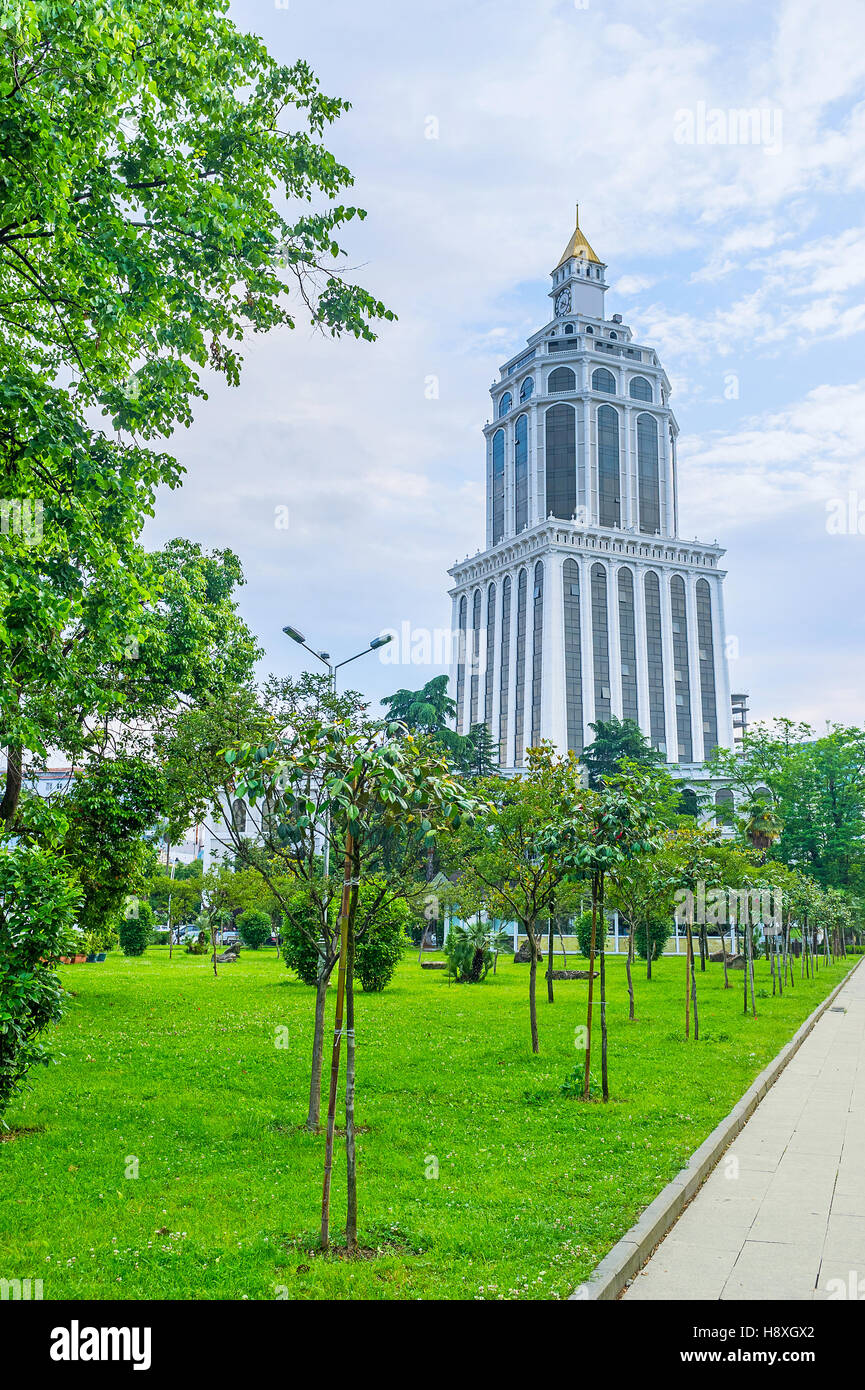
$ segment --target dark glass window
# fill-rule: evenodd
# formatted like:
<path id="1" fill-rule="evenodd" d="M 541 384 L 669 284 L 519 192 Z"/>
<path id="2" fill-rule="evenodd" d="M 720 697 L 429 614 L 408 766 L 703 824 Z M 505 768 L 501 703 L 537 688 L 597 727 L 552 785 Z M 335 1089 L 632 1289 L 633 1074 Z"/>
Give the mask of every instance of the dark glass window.
<path id="1" fill-rule="evenodd" d="M 716 691 L 710 586 L 705 579 L 698 579 L 696 586 L 696 603 L 701 697 L 704 743 L 704 756 L 709 757 L 718 744 Z"/>
<path id="2" fill-rule="evenodd" d="M 520 767 L 524 761 L 525 737 L 524 721 L 525 709 L 526 626 L 527 594 L 527 571 L 523 568 L 519 573 L 517 584 L 516 649 L 514 707 L 515 731 L 515 766 Z"/>
<path id="3" fill-rule="evenodd" d="M 572 335 L 574 332 L 574 326 L 571 324 L 566 324 L 563 332 L 567 335 Z"/>
<path id="4" fill-rule="evenodd" d="M 463 711 L 465 680 L 466 637 L 468 608 L 466 595 L 460 598 L 458 609 L 458 640 L 457 663 L 456 692 L 457 716 L 457 730 L 461 733 L 465 733 Z"/>
<path id="5" fill-rule="evenodd" d="M 541 736 L 543 628 L 544 576 L 544 564 L 538 561 L 534 570 L 533 609 L 533 658 L 531 692 L 531 747 L 535 747 L 539 744 Z"/>
<path id="6" fill-rule="evenodd" d="M 498 414 L 499 418 L 503 417 L 510 411 L 513 402 L 511 393 L 506 391 L 500 399 L 498 409 Z"/>
<path id="7" fill-rule="evenodd" d="M 494 584 L 489 584 L 487 592 L 486 637 L 485 668 L 485 688 L 484 721 L 492 737 L 493 735 L 492 717 L 494 677 L 496 589 Z"/>
<path id="8" fill-rule="evenodd" d="M 515 424 L 515 479 L 515 532 L 521 531 L 528 524 L 528 417 L 522 414 Z"/>
<path id="9" fill-rule="evenodd" d="M 473 595 L 471 645 L 468 655 L 471 673 L 470 698 L 470 728 L 478 722 L 480 673 L 479 666 L 479 653 L 481 618 L 481 590 L 477 589 Z"/>
<path id="10" fill-rule="evenodd" d="M 579 567 L 575 560 L 566 559 L 563 566 L 563 590 L 565 661 L 565 691 L 568 749 L 579 753 L 583 747 L 583 712 L 581 668 L 581 628 Z"/>
<path id="11" fill-rule="evenodd" d="M 617 411 L 609 405 L 600 406 L 597 413 L 599 512 L 599 521 L 602 526 L 616 527 L 620 525 L 619 419 Z"/>
<path id="12" fill-rule="evenodd" d="M 618 595 L 623 717 L 638 721 L 638 700 L 635 621 L 633 577 L 629 569 L 620 569 L 618 575 Z"/>
<path id="13" fill-rule="evenodd" d="M 650 739 L 653 747 L 666 753 L 666 736 L 661 612 L 659 579 L 655 572 L 650 571 L 645 574 L 644 586 L 646 617 L 647 663 L 648 671 Z"/>
<path id="14" fill-rule="evenodd" d="M 598 368 L 593 372 L 592 379 L 592 390 L 616 395 L 616 386 L 615 379 L 610 371 L 604 368 Z"/>
<path id="15" fill-rule="evenodd" d="M 500 699 L 499 722 L 499 760 L 501 765 L 508 766 L 508 715 L 510 644 L 511 600 L 511 577 L 505 577 L 502 586 L 500 661 Z"/>
<path id="16" fill-rule="evenodd" d="M 731 825 L 733 816 L 734 800 L 733 792 L 728 788 L 722 788 L 715 793 L 715 821 L 718 826 Z"/>
<path id="17" fill-rule="evenodd" d="M 693 760 L 693 750 L 691 720 L 687 622 L 684 580 L 676 574 L 672 579 L 670 588 L 673 635 L 673 652 L 678 743 L 678 762 L 689 762 Z"/>
<path id="18" fill-rule="evenodd" d="M 639 520 L 641 533 L 658 534 L 660 530 L 660 500 L 657 422 L 654 417 L 642 412 L 637 418 L 638 488 L 639 498 Z"/>
<path id="19" fill-rule="evenodd" d="M 532 396 L 534 388 L 534 382 L 532 377 L 527 377 L 522 383 L 520 388 L 519 395 L 520 402 L 524 402 Z"/>
<path id="20" fill-rule="evenodd" d="M 636 376 L 630 379 L 629 388 L 629 394 L 631 398 L 649 402 L 653 401 L 653 391 L 650 382 L 641 376 Z"/>
<path id="21" fill-rule="evenodd" d="M 607 576 L 603 565 L 595 564 L 591 571 L 591 596 L 595 707 L 595 720 L 610 720 L 611 706 L 607 594 Z"/>
<path id="22" fill-rule="evenodd" d="M 493 437 L 492 446 L 492 463 L 493 545 L 497 544 L 502 540 L 504 533 L 505 499 L 505 435 L 503 430 L 498 430 Z"/>
<path id="23" fill-rule="evenodd" d="M 546 493 L 544 514 L 570 520 L 576 511 L 576 447 L 575 412 L 572 406 L 560 404 L 550 408 L 545 415 L 545 457 Z"/>
<path id="24" fill-rule="evenodd" d="M 560 367 L 551 372 L 548 379 L 548 393 L 565 392 L 573 392 L 576 388 L 576 378 L 574 373 L 570 368 Z"/>

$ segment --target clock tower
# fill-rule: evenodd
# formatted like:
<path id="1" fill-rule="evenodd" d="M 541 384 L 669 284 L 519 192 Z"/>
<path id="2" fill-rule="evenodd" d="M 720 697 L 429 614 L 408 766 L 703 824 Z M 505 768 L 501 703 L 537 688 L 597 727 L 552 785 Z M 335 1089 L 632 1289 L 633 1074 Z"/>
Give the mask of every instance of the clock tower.
<path id="1" fill-rule="evenodd" d="M 579 227 L 579 205 L 577 205 L 575 230 L 558 264 L 551 274 L 552 286 L 548 294 L 553 302 L 556 318 L 562 318 L 572 314 L 582 314 L 590 318 L 604 320 L 604 294 L 607 288 L 605 277 L 606 266 L 600 261 Z"/>

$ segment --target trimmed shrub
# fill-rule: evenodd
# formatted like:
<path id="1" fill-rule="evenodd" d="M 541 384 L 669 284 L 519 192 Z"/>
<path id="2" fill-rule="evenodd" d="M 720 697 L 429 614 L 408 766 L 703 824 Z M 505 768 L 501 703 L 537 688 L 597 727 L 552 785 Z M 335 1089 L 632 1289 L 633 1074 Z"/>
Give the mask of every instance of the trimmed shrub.
<path id="1" fill-rule="evenodd" d="M 260 909 L 249 909 L 238 916 L 237 925 L 243 945 L 252 950 L 257 950 L 269 940 L 272 930 L 272 921 L 269 913 Z"/>
<path id="2" fill-rule="evenodd" d="M 125 955 L 130 957 L 142 955 L 150 941 L 154 917 L 153 910 L 148 902 L 139 900 L 136 905 L 138 914 L 122 918 L 119 928 L 120 947 Z"/>

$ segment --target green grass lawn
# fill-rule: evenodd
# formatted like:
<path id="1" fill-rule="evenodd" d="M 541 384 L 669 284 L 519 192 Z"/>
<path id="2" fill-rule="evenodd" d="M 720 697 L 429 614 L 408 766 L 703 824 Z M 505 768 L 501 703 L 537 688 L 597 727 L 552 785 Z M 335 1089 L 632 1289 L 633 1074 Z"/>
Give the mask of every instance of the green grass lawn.
<path id="1" fill-rule="evenodd" d="M 144 958 L 62 968 L 74 998 L 53 1039 L 57 1063 L 34 1074 L 35 1089 L 11 1108 L 6 1120 L 20 1131 L 0 1146 L 0 1269 L 5 1277 L 43 1278 L 45 1298 L 562 1298 L 577 1286 L 740 1096 L 749 1083 L 853 962 L 843 962 L 773 999 L 767 964 L 759 962 L 757 1020 L 742 1017 L 741 973 L 725 994 L 720 965 L 698 976 L 702 1033 L 698 1044 L 683 1038 L 684 959 L 664 958 L 647 985 L 643 963 L 636 970 L 638 1022 L 629 1025 L 623 957 L 609 961 L 611 1104 L 584 1104 L 561 1096 L 561 1082 L 575 1065 L 574 1028 L 585 1020 L 586 982 L 559 982 L 554 1006 L 539 978 L 540 1056 L 530 1052 L 527 1002 L 528 968 L 505 959 L 482 986 L 454 986 L 407 955 L 384 994 L 358 996 L 358 1106 L 361 1240 L 380 1253 L 352 1261 L 316 1256 L 324 1140 L 304 1132 L 314 993 L 294 979 L 271 949 L 245 955 L 214 978 L 207 959 L 150 947 Z M 337 1234 L 344 1216 L 344 1160 L 338 1146 L 332 1209 Z"/>

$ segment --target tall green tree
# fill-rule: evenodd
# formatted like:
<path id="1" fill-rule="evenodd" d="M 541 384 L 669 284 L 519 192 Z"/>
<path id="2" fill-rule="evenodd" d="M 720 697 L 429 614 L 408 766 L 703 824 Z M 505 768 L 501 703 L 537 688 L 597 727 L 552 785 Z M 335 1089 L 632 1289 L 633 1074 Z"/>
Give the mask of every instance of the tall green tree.
<path id="1" fill-rule="evenodd" d="M 603 779 L 623 771 L 626 764 L 630 763 L 648 766 L 661 766 L 665 761 L 663 754 L 653 748 L 635 720 L 627 718 L 621 719 L 613 715 L 609 721 L 600 720 L 590 725 L 594 733 L 593 742 L 587 746 L 582 755 L 582 762 L 588 773 L 589 786 L 594 789 L 600 785 Z"/>
<path id="2" fill-rule="evenodd" d="M 55 743 L 58 707 L 106 722 L 104 669 L 122 665 L 143 638 L 147 608 L 162 602 L 159 567 L 146 559 L 137 540 L 160 485 L 177 487 L 182 470 L 154 441 L 189 422 L 210 370 L 236 385 L 248 335 L 293 326 L 300 314 L 323 331 L 372 339 L 374 322 L 391 313 L 342 271 L 341 230 L 363 211 L 340 201 L 352 175 L 322 144 L 323 133 L 346 109 L 346 102 L 324 96 L 306 62 L 280 66 L 257 37 L 240 33 L 227 16 L 227 0 L 178 5 L 169 0 L 24 0 L 4 6 L 0 40 L 0 467 L 14 519 L 0 538 L 0 741 L 8 760 L 0 820 L 12 827 L 28 757 Z"/>

